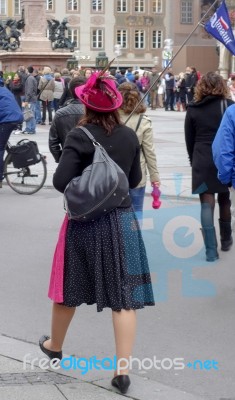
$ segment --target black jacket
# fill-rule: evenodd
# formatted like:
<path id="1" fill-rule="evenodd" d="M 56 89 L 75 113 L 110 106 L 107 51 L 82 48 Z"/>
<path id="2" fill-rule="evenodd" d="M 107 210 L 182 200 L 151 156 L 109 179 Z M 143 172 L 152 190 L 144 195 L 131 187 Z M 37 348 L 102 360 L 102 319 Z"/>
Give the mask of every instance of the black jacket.
<path id="1" fill-rule="evenodd" d="M 185 137 L 187 150 L 190 162 L 192 166 L 192 189 L 193 193 L 202 193 L 207 191 L 211 193 L 227 192 L 226 186 L 221 184 L 217 178 L 217 170 L 213 162 L 212 151 L 211 147 L 222 118 L 224 109 L 223 104 L 225 102 L 222 97 L 210 95 L 204 98 L 199 102 L 189 103 L 188 106 L 185 121 Z M 232 100 L 227 99 L 227 106 L 233 104 Z"/>
<path id="2" fill-rule="evenodd" d="M 142 175 L 140 164 L 140 148 L 137 136 L 135 132 L 127 126 L 121 125 L 116 126 L 110 136 L 107 136 L 103 127 L 88 123 L 87 128 L 95 138 L 105 149 L 109 155 L 124 171 L 129 181 L 130 188 L 135 188 L 139 183 L 141 181 Z M 92 163 L 94 152 L 94 146 L 91 141 L 80 128 L 74 128 L 68 133 L 60 161 L 53 178 L 54 187 L 59 191 L 63 193 L 68 183 L 76 176 L 80 176 L 85 168 Z M 132 204 L 129 196 L 121 203 L 121 207 L 128 207 Z M 126 146 L 122 146 L 124 142 Z"/>
<path id="3" fill-rule="evenodd" d="M 62 153 L 62 151 L 66 137 L 69 131 L 77 125 L 79 120 L 84 114 L 84 107 L 78 99 L 74 99 L 66 106 L 58 110 L 57 111 L 53 120 L 49 133 L 49 148 L 56 162 L 59 162 L 60 157 Z"/>
<path id="4" fill-rule="evenodd" d="M 195 87 L 197 83 L 198 79 L 198 77 L 196 73 L 192 73 L 188 74 L 185 74 L 185 84 L 186 88 L 188 88 L 192 90 L 194 90 Z"/>

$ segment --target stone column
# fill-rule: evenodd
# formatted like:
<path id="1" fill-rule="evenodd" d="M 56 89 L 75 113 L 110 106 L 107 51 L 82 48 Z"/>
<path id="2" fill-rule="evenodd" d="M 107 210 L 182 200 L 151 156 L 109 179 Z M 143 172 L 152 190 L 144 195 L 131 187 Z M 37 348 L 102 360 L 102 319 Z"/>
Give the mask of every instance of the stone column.
<path id="1" fill-rule="evenodd" d="M 221 76 L 226 80 L 227 80 L 229 76 L 230 67 L 230 63 L 231 57 L 230 53 L 226 48 L 226 47 L 221 44 L 220 45 L 220 53 L 219 66 L 218 68 Z"/>
<path id="2" fill-rule="evenodd" d="M 46 38 L 47 21 L 46 18 L 46 4 L 45 0 L 21 0 L 21 6 L 23 11 L 25 24 L 24 31 L 22 34 L 21 47 L 22 52 L 37 52 L 41 50 L 43 52 L 47 52 L 51 50 L 51 43 L 48 38 Z"/>

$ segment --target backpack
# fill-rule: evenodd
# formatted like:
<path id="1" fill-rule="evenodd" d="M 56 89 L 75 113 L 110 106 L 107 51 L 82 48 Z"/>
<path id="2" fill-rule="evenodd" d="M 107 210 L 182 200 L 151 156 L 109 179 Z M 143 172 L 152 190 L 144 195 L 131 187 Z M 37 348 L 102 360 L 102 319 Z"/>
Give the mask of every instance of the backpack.
<path id="1" fill-rule="evenodd" d="M 118 207 L 129 194 L 129 183 L 125 173 L 109 156 L 105 150 L 95 139 L 86 127 L 79 127 L 88 137 L 92 142 L 95 148 L 92 164 L 85 168 L 80 176 L 73 178 L 66 187 L 64 193 L 65 207 L 68 214 L 68 218 L 83 222 L 93 221 L 96 219 Z"/>

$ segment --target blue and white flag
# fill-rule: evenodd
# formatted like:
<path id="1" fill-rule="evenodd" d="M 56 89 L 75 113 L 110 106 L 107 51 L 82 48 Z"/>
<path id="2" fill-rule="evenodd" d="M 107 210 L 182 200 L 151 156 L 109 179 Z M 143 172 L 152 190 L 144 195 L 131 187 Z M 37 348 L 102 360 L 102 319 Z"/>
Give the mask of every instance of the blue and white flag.
<path id="1" fill-rule="evenodd" d="M 223 1 L 219 8 L 216 11 L 210 19 L 205 25 L 204 27 L 206 31 L 219 41 L 234 55 L 235 55 L 235 41 L 228 12 L 227 7 L 225 3 L 225 1 Z"/>

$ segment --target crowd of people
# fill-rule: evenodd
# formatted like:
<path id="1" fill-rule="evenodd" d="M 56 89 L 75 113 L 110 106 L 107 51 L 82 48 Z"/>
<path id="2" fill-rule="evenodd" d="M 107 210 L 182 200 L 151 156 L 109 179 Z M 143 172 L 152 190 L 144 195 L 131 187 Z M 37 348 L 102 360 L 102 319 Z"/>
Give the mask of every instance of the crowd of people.
<path id="1" fill-rule="evenodd" d="M 19 105 L 23 109 L 30 107 L 35 117 L 26 123 L 26 127 L 22 131 L 22 124 L 18 124 L 18 129 L 15 130 L 15 134 L 35 134 L 37 124 L 45 125 L 48 122 L 51 126 L 53 118 L 53 112 L 66 105 L 72 98 L 69 88 L 69 83 L 71 79 L 79 76 L 88 79 L 96 71 L 91 68 L 85 68 L 82 70 L 75 69 L 69 70 L 65 67 L 59 72 L 56 68 L 53 72 L 50 67 L 46 66 L 41 70 L 36 69 L 31 66 L 27 68 L 20 66 L 16 72 L 3 79 L 3 73 L 1 73 L 0 81 L 0 85 L 6 86 L 13 94 Z M 185 111 L 187 103 L 192 100 L 196 83 L 199 76 L 194 67 L 187 67 L 185 73 L 181 72 L 178 76 L 174 75 L 171 68 L 156 82 L 155 82 L 159 75 L 155 67 L 150 71 L 133 71 L 131 67 L 118 70 L 111 68 L 109 72 L 115 81 L 116 87 L 126 82 L 135 84 L 143 100 L 145 106 L 155 109 L 158 107 L 173 111 Z M 147 96 L 145 95 L 151 85 L 151 89 Z"/>
<path id="2" fill-rule="evenodd" d="M 22 111 L 29 106 L 34 115 L 26 122 L 24 133 L 35 134 L 37 124 L 49 124 L 49 148 L 58 166 L 53 177 L 54 187 L 62 194 L 72 179 L 80 176 L 93 161 L 94 145 L 102 145 L 110 156 L 124 172 L 129 183 L 129 191 L 118 207 L 94 220 L 86 223 L 66 218 L 63 222 L 53 264 L 49 293 L 53 303 L 51 336 L 43 335 L 40 340 L 40 348 L 50 359 L 62 357 L 62 348 L 66 333 L 77 307 L 83 303 L 96 304 L 98 312 L 107 307 L 111 308 L 115 335 L 117 360 L 129 359 L 132 351 L 136 327 L 136 309 L 154 305 L 149 267 L 141 232 L 144 197 L 148 173 L 152 187 L 159 187 L 161 183 L 158 171 L 152 123 L 146 112 L 148 106 L 154 110 L 159 107 L 169 111 L 185 111 L 185 141 L 192 172 L 192 192 L 199 195 L 201 210 L 201 223 L 207 261 L 212 262 L 219 258 L 214 217 L 215 195 L 218 194 L 221 251 L 229 251 L 233 243 L 232 232 L 232 223 L 235 213 L 235 123 L 234 114 L 235 78 L 231 77 L 227 84 L 217 72 L 210 72 L 201 76 L 194 67 L 187 67 L 185 72 L 174 75 L 172 68 L 168 68 L 164 76 L 160 76 L 155 67 L 150 73 L 146 71 L 140 76 L 139 71 L 112 69 L 103 73 L 88 68 L 83 71 L 53 71 L 46 65 L 41 72 L 30 66 L 26 69 L 21 66 L 12 78 L 8 77 L 0 87 L 0 185 L 3 177 L 3 159 L 4 147 L 12 131 L 22 133 Z M 121 372 L 116 370 L 111 384 L 125 394 L 130 384 L 128 367 L 123 366 Z M 84 133 L 84 126 L 94 137 L 92 142 Z M 63 245 L 63 258 L 58 250 Z M 14 113 L 9 105 L 14 103 Z M 133 295 L 138 287 L 138 294 Z"/>

